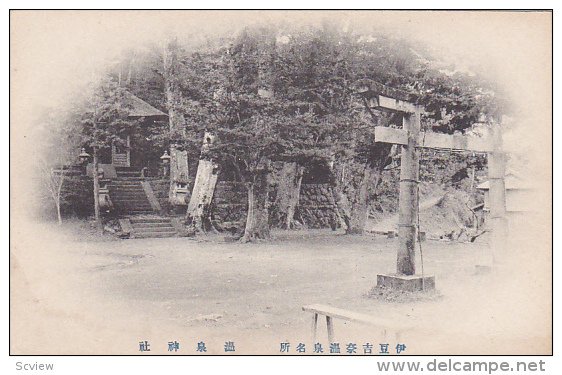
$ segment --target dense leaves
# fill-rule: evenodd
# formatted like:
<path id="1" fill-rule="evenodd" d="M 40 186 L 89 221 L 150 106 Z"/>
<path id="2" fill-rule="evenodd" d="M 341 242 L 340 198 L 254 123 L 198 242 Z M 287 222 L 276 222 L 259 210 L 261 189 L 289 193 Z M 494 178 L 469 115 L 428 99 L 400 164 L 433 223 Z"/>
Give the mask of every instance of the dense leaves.
<path id="1" fill-rule="evenodd" d="M 129 116 L 131 105 L 127 98 L 125 89 L 119 86 L 114 82 L 110 80 L 104 80 L 94 88 L 90 95 L 86 97 L 84 102 L 76 108 L 79 112 L 76 115 L 78 133 L 81 137 L 81 145 L 91 149 L 95 148 L 102 150 L 110 148 L 112 144 L 126 148 L 126 136 L 132 132 L 138 131 L 138 127 L 142 119 L 134 119 Z"/>
<path id="2" fill-rule="evenodd" d="M 435 60 L 424 46 L 381 33 L 360 34 L 326 24 L 319 27 L 288 28 L 279 26 L 247 28 L 233 37 L 217 38 L 196 46 L 174 41 L 178 58 L 170 77 L 181 94 L 174 106 L 184 116 L 186 137 L 162 129 L 155 129 L 149 137 L 159 149 L 171 141 L 178 144 L 195 158 L 199 155 L 202 136 L 206 130 L 216 133 L 218 139 L 207 155 L 219 161 L 223 168 L 236 171 L 240 179 L 248 178 L 247 173 L 264 165 L 264 159 L 294 161 L 303 165 L 349 159 L 372 163 L 379 159 L 388 157 L 388 147 L 373 145 L 372 125 L 399 126 L 401 119 L 377 112 L 366 113 L 362 100 L 354 93 L 354 84 L 365 78 L 414 94 L 425 107 L 424 127 L 434 131 L 450 133 L 467 130 L 483 116 L 495 116 L 501 108 L 493 86 L 474 75 L 457 71 L 449 64 Z M 160 47 L 152 46 L 140 51 L 129 51 L 112 74 L 129 90 L 158 108 L 164 108 L 164 63 Z"/>
<path id="3" fill-rule="evenodd" d="M 188 152 L 191 163 L 202 157 L 212 159 L 220 166 L 222 176 L 252 184 L 257 176 L 269 173 L 273 161 L 294 162 L 307 168 L 305 175 L 313 181 L 326 181 L 324 177 L 314 175 L 314 170 L 332 174 L 328 179 L 343 186 L 339 189 L 350 197 L 365 183 L 364 172 L 367 168 L 378 170 L 396 168 L 397 156 L 390 145 L 375 143 L 373 125 L 401 127 L 401 117 L 370 110 L 356 91 L 357 81 L 370 80 L 411 94 L 427 110 L 422 119 L 423 129 L 447 133 L 468 131 L 483 118 L 495 117 L 508 110 L 496 87 L 473 74 L 458 71 L 448 63 L 436 60 L 423 45 L 377 32 L 359 33 L 331 24 L 317 27 L 269 26 L 246 28 L 236 35 L 210 39 L 197 44 L 190 41 L 173 39 L 162 45 L 152 45 L 126 51 L 92 95 L 83 103 L 74 107 L 70 129 L 80 136 L 79 144 L 104 149 L 114 143 L 122 146 L 125 133 L 132 131 L 137 134 L 147 152 L 160 153 L 171 145 Z M 127 91 L 181 120 L 177 128 L 157 124 L 148 128 L 138 128 L 139 121 L 129 119 L 125 96 Z M 452 178 L 459 168 L 482 168 L 483 160 L 476 156 L 450 164 L 444 163 L 448 156 L 425 153 L 426 166 L 422 159 L 422 178 L 441 183 Z M 214 134 L 214 142 L 200 155 L 204 132 Z M 380 176 L 375 172 L 372 178 L 380 181 Z M 192 176 L 197 168 L 190 168 Z"/>

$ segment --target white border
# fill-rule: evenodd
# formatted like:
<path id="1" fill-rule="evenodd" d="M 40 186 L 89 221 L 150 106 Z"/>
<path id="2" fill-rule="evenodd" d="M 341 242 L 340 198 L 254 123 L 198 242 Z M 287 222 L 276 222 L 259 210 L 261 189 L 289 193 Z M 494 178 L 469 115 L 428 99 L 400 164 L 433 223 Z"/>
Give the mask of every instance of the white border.
<path id="1" fill-rule="evenodd" d="M 343 357 L 293 357 L 289 358 L 275 357 L 215 357 L 211 358 L 197 357 L 153 357 L 149 358 L 125 357 L 8 357 L 8 309 L 7 302 L 9 297 L 7 268 L 9 215 L 8 210 L 8 184 L 4 183 L 0 185 L 2 198 L 2 209 L 0 235 L 3 245 L 3 255 L 0 259 L 3 271 L 0 315 L 6 332 L 0 341 L 1 374 L 15 374 L 15 363 L 19 361 L 31 362 L 55 362 L 56 374 L 99 374 L 100 372 L 145 374 L 164 373 L 245 373 L 257 371 L 271 373 L 309 372 L 314 373 L 322 372 L 351 374 L 377 372 L 374 361 L 380 357 L 347 358 Z M 234 3 L 223 1 L 207 1 L 199 3 L 163 0 L 157 2 L 141 1 L 131 2 L 111 0 L 103 0 L 94 2 L 58 1 L 9 1 L 3 2 L 4 11 L 1 19 L 3 36 L 0 40 L 2 51 L 8 51 L 8 9 L 13 8 L 101 8 L 140 8 L 151 9 L 191 7 L 196 9 L 209 8 L 226 8 L 234 5 L 238 8 L 302 8 L 322 9 L 326 8 L 337 9 L 343 6 L 349 9 L 365 7 L 383 9 L 394 8 L 434 8 L 447 9 L 452 6 L 452 2 L 440 1 L 395 1 L 391 2 L 357 1 L 336 2 L 326 1 L 319 3 L 289 0 L 281 2 L 241 1 Z M 554 39 L 557 43 L 560 39 L 560 25 L 556 24 L 556 17 L 562 8 L 558 1 L 511 1 L 507 3 L 500 1 L 455 1 L 456 8 L 472 8 L 495 9 L 508 5 L 512 8 L 554 8 Z M 3 87 L 2 94 L 2 114 L 5 126 L 1 127 L 4 143 L 0 149 L 2 164 L 0 171 L 2 176 L 8 176 L 9 150 L 9 130 L 8 79 L 9 64 L 6 53 L 1 65 Z M 560 352 L 562 345 L 559 334 L 560 300 L 560 272 L 554 272 L 555 302 L 555 336 L 554 348 L 558 353 L 552 358 L 542 357 L 547 363 L 548 373 L 561 373 L 562 365 Z M 554 147 L 554 187 L 560 186 L 557 161 L 561 160 L 561 147 Z M 557 69 L 554 76 L 554 108 L 559 108 L 560 75 Z M 561 269 L 559 250 L 559 238 L 554 238 L 554 270 Z M 555 111 L 554 116 L 554 143 L 560 142 L 558 117 Z M 560 66 L 560 47 L 554 44 L 554 67 Z M 465 357 L 466 360 L 503 360 L 503 357 Z M 555 213 L 562 209 L 559 198 L 553 201 Z M 526 357 L 510 357 L 505 360 L 524 360 Z M 554 221 L 555 228 L 559 228 L 559 220 L 555 214 Z M 420 361 L 429 361 L 430 357 L 422 357 Z M 540 357 L 532 357 L 527 359 L 539 361 Z M 408 361 L 416 358 L 408 357 Z"/>

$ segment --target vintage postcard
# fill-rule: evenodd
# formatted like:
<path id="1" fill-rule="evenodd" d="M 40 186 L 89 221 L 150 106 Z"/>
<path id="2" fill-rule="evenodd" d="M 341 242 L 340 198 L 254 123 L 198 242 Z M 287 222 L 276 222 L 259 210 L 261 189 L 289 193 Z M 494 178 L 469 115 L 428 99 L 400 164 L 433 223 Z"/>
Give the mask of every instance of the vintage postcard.
<path id="1" fill-rule="evenodd" d="M 278 356 L 551 355 L 553 350 L 552 197 L 552 11 L 261 11 L 11 10 L 10 15 L 10 355 L 273 355 Z"/>

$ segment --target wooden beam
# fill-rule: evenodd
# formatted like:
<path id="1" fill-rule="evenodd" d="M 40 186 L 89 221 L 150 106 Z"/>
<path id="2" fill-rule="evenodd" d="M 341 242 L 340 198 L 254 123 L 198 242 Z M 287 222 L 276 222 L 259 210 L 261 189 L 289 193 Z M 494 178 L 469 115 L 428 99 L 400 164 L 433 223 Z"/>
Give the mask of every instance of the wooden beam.
<path id="1" fill-rule="evenodd" d="M 403 116 L 403 129 L 408 132 L 408 141 L 407 145 L 402 145 L 401 160 L 399 203 L 398 233 L 397 270 L 397 275 L 414 275 L 416 272 L 415 257 L 417 238 L 417 225 L 419 205 L 419 191 L 418 187 L 419 179 L 419 151 L 417 148 L 417 140 L 420 133 L 421 124 L 420 113 L 417 112 L 413 114 L 407 114 Z"/>
<path id="2" fill-rule="evenodd" d="M 416 105 L 410 102 L 399 99 L 396 99 L 382 95 L 376 95 L 371 97 L 369 101 L 369 106 L 374 109 L 388 112 L 401 113 L 412 113 L 416 112 Z"/>
<path id="3" fill-rule="evenodd" d="M 380 126 L 376 126 L 374 129 L 375 133 L 375 142 L 390 143 L 394 144 L 407 145 L 408 143 L 408 132 L 403 129 L 392 128 Z"/>
<path id="4" fill-rule="evenodd" d="M 393 329 L 401 328 L 400 324 L 393 320 L 381 317 L 376 317 L 369 315 L 350 311 L 330 306 L 318 304 L 314 304 L 301 307 L 303 311 L 312 313 L 315 315 L 321 315 L 352 322 L 356 322 L 385 327 Z"/>
<path id="5" fill-rule="evenodd" d="M 490 139 L 473 136 L 461 135 L 453 135 L 430 132 L 420 132 L 416 145 L 416 147 L 461 151 L 487 152 L 488 153 L 494 151 L 493 143 Z M 404 145 L 408 145 L 408 134 L 406 130 L 402 129 L 377 126 L 374 128 L 375 134 L 375 142 L 390 143 Z"/>
<path id="6" fill-rule="evenodd" d="M 451 150 L 458 150 L 480 152 L 492 152 L 494 148 L 492 143 L 487 139 L 473 136 L 461 135 L 452 135 L 429 132 L 421 132 L 417 143 L 418 147 Z"/>

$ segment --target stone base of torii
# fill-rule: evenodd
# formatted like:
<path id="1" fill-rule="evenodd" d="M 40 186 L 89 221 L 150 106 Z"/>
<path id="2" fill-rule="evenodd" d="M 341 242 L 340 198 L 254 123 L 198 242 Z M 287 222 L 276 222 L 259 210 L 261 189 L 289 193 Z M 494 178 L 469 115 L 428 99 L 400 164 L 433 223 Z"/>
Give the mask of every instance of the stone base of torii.
<path id="1" fill-rule="evenodd" d="M 405 291 L 413 291 L 430 290 L 435 288 L 435 279 L 433 275 L 417 274 L 415 256 L 418 239 L 419 189 L 419 149 L 426 148 L 446 150 L 479 152 L 488 154 L 490 189 L 490 216 L 492 224 L 492 250 L 500 251 L 503 246 L 507 233 L 505 197 L 505 155 L 502 151 L 501 133 L 497 125 L 493 131 L 493 136 L 485 138 L 461 135 L 448 135 L 421 131 L 421 115 L 424 109 L 410 100 L 410 94 L 372 82 L 358 84 L 358 92 L 365 100 L 365 104 L 372 109 L 397 113 L 403 117 L 403 129 L 375 126 L 375 142 L 400 144 L 402 148 L 401 159 L 398 236 L 397 263 L 396 273 L 377 275 L 377 286 Z"/>

